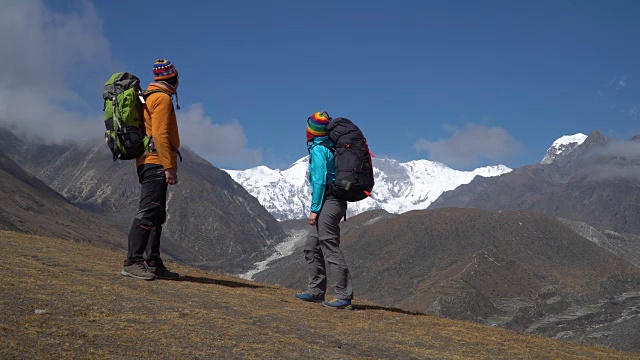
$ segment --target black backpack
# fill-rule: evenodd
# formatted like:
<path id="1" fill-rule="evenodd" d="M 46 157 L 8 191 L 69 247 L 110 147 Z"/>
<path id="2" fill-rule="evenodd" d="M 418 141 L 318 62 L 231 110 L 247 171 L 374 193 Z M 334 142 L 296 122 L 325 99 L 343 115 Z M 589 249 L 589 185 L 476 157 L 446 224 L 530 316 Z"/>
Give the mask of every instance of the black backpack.
<path id="1" fill-rule="evenodd" d="M 327 127 L 329 138 L 334 142 L 334 147 L 330 148 L 333 152 L 335 156 L 336 176 L 335 182 L 328 184 L 329 192 L 338 198 L 346 201 L 353 202 L 362 200 L 370 196 L 374 185 L 374 178 L 372 160 L 372 155 L 368 147 L 367 141 L 360 129 L 352 122 L 348 119 L 339 117 L 332 120 Z"/>

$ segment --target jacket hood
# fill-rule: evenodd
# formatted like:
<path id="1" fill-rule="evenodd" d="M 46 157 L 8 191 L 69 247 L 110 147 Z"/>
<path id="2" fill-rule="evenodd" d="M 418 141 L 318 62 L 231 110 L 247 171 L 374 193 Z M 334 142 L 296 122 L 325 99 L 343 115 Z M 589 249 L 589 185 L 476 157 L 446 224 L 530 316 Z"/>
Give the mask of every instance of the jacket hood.
<path id="1" fill-rule="evenodd" d="M 150 83 L 147 90 L 160 90 L 164 91 L 173 95 L 176 94 L 176 89 L 168 84 L 163 82 L 154 82 Z"/>

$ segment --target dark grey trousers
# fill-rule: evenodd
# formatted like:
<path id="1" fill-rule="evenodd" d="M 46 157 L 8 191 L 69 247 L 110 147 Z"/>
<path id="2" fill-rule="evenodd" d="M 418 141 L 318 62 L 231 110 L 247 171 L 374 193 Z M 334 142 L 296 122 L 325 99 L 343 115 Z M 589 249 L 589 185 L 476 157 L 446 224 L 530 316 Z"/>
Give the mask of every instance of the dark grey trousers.
<path id="1" fill-rule="evenodd" d="M 310 230 L 303 249 L 309 281 L 307 291 L 311 294 L 317 296 L 324 296 L 327 288 L 327 272 L 325 268 L 325 260 L 328 266 L 328 272 L 329 278 L 335 281 L 335 292 L 338 299 L 353 299 L 352 279 L 346 261 L 340 248 L 340 230 L 339 223 L 346 213 L 347 203 L 332 197 L 327 197 L 324 202 L 318 217 L 317 225 Z"/>
<path id="2" fill-rule="evenodd" d="M 141 188 L 141 195 L 139 205 L 139 210 L 133 221 L 129 234 L 128 241 L 128 254 L 124 264 L 126 267 L 135 263 L 146 261 L 148 265 L 154 267 L 163 265 L 160 255 L 160 240 L 162 232 L 162 226 L 166 220 L 167 183 L 163 166 L 150 164 L 143 164 L 138 167 L 137 171 Z"/>

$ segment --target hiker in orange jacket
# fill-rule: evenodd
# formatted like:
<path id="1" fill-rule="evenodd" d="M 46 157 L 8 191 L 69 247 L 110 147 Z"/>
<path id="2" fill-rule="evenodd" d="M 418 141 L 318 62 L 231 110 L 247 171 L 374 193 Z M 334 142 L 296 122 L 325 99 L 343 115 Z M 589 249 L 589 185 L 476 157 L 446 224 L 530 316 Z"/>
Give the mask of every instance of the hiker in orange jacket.
<path id="1" fill-rule="evenodd" d="M 177 168 L 178 148 L 180 144 L 176 115 L 173 105 L 172 96 L 176 96 L 179 83 L 178 71 L 169 60 L 157 60 L 153 67 L 154 82 L 150 84 L 146 92 L 146 102 L 143 115 L 147 135 L 152 138 L 147 153 L 136 160 L 137 173 L 141 187 L 141 195 L 138 213 L 134 218 L 128 239 L 128 254 L 121 274 L 127 276 L 145 280 L 162 279 L 178 279 L 179 273 L 168 271 L 160 256 L 160 239 L 163 225 L 166 220 L 166 202 L 168 185 L 174 185 L 178 183 Z"/>
<path id="2" fill-rule="evenodd" d="M 169 184 L 173 184 L 177 183 L 177 159 L 178 155 L 177 150 L 180 145 L 180 141 L 176 116 L 171 99 L 171 95 L 175 95 L 178 82 L 178 77 L 176 74 L 175 78 L 176 86 L 172 87 L 170 83 L 166 81 L 157 81 L 148 85 L 147 92 L 154 92 L 146 97 L 146 105 L 144 108 L 144 116 L 146 131 L 147 135 L 151 135 L 153 144 L 152 150 L 144 157 L 139 158 L 135 161 L 137 167 L 144 164 L 152 164 L 161 165 L 167 173 L 167 179 Z"/>

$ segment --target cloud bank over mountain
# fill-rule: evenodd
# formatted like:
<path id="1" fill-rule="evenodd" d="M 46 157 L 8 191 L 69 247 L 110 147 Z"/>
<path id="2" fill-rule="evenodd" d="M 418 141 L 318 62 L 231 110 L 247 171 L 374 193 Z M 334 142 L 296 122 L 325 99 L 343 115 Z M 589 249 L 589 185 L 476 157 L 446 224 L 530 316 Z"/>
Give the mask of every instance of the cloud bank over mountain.
<path id="1" fill-rule="evenodd" d="M 3 52 L 3 65 L 0 69 L 0 126 L 8 127 L 24 138 L 50 144 L 72 141 L 82 141 L 100 137 L 104 130 L 101 108 L 101 98 L 102 86 L 110 74 L 125 68 L 112 53 L 103 28 L 103 21 L 90 1 L 79 2 L 70 13 L 51 10 L 43 1 L 8 0 L 3 2 L 3 10 L 0 14 L 0 48 L 10 50 Z M 261 161 L 261 150 L 250 148 L 244 128 L 239 120 L 221 124 L 215 123 L 205 112 L 204 105 L 191 103 L 178 113 L 178 118 L 183 145 L 193 149 L 215 164 L 229 164 L 255 166 Z M 149 63 L 149 70 L 155 58 L 126 59 L 126 63 L 137 62 Z M 145 79 L 150 79 L 150 74 L 138 74 L 145 86 Z"/>

